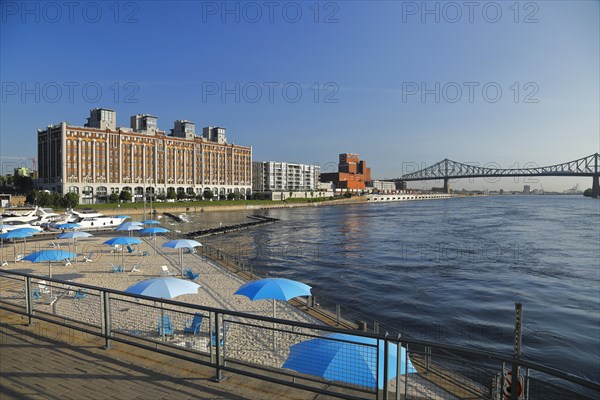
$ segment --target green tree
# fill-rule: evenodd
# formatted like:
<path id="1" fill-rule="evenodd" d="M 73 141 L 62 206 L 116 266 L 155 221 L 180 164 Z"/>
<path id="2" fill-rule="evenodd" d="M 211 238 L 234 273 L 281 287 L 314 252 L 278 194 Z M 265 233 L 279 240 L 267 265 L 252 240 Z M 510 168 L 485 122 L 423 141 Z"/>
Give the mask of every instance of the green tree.
<path id="1" fill-rule="evenodd" d="M 111 193 L 111 195 L 109 197 L 109 202 L 112 203 L 118 203 L 120 198 L 119 194 L 117 193 Z"/>
<path id="2" fill-rule="evenodd" d="M 177 194 L 174 188 L 168 188 L 166 198 L 169 199 L 175 199 L 177 198 Z"/>
<path id="3" fill-rule="evenodd" d="M 79 196 L 78 194 L 73 192 L 69 192 L 64 195 L 63 200 L 63 206 L 66 208 L 76 208 L 79 204 Z"/>
<path id="4" fill-rule="evenodd" d="M 583 196 L 588 197 L 592 197 L 592 190 L 593 189 L 589 188 L 587 189 L 583 192 Z"/>
<path id="5" fill-rule="evenodd" d="M 124 190 L 122 190 L 119 195 L 119 199 L 124 202 L 128 202 L 132 200 L 132 196 L 131 192 Z"/>
<path id="6" fill-rule="evenodd" d="M 206 190 L 208 191 L 204 191 L 203 196 L 205 200 L 209 200 L 209 201 L 213 199 L 214 195 L 214 193 L 210 190 Z"/>
<path id="7" fill-rule="evenodd" d="M 36 198 L 38 191 L 34 190 L 26 195 L 26 203 L 31 204 L 36 204 Z"/>
<path id="8" fill-rule="evenodd" d="M 182 200 L 187 198 L 188 197 L 185 191 L 178 191 L 176 195 L 176 197 L 178 200 Z"/>
<path id="9" fill-rule="evenodd" d="M 33 189 L 33 182 L 31 177 L 27 176 L 22 176 L 15 174 L 13 180 L 15 188 L 17 193 L 27 194 L 31 192 Z"/>
<path id="10" fill-rule="evenodd" d="M 164 201 L 165 201 L 167 197 L 166 196 L 164 193 L 161 193 L 156 196 L 157 200 Z"/>

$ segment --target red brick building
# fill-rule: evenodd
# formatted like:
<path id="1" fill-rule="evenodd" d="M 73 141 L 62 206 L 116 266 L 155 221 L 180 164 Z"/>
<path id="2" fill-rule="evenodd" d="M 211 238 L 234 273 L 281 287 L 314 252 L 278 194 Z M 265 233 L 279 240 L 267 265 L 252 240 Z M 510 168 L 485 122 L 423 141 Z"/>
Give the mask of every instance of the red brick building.
<path id="1" fill-rule="evenodd" d="M 359 159 L 359 155 L 357 154 L 344 153 L 339 155 L 338 172 L 336 173 L 322 173 L 320 176 L 320 182 L 333 182 L 336 188 L 353 191 L 365 190 L 365 182 L 371 180 L 371 175 L 370 168 L 366 166 L 366 161 Z"/>

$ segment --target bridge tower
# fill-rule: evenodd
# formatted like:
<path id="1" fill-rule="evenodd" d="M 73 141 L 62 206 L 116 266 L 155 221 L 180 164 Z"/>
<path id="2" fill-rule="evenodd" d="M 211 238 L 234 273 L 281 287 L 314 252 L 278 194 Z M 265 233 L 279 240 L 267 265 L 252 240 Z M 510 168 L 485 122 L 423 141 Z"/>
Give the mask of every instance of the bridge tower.
<path id="1" fill-rule="evenodd" d="M 444 165 L 445 169 L 444 178 L 443 192 L 447 194 L 451 193 L 450 192 L 450 188 L 448 174 L 449 176 L 448 169 L 448 165 L 449 161 L 446 157 L 446 159 L 444 159 Z"/>
<path id="2" fill-rule="evenodd" d="M 444 178 L 444 184 L 443 189 L 444 193 L 450 193 L 450 189 L 449 178 Z"/>
<path id="3" fill-rule="evenodd" d="M 600 154 L 596 152 L 594 160 L 594 167 L 595 167 L 594 171 L 595 173 L 592 178 L 593 179 L 592 186 L 592 198 L 596 198 L 600 197 L 600 173 L 599 164 Z"/>

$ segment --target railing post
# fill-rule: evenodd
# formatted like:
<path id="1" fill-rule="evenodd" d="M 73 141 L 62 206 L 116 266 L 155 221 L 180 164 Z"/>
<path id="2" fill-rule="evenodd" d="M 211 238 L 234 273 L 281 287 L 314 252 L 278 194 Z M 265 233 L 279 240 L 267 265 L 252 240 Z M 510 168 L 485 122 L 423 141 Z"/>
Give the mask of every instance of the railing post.
<path id="1" fill-rule="evenodd" d="M 400 340 L 401 336 L 402 335 L 398 334 L 397 341 L 397 354 L 396 377 L 395 381 L 396 393 L 395 399 L 400 400 L 400 379 L 401 373 L 402 359 L 401 355 L 402 355 L 401 349 L 402 350 L 401 342 Z"/>
<path id="2" fill-rule="evenodd" d="M 104 349 L 111 349 L 111 343 L 110 339 L 111 335 L 111 329 L 110 306 L 110 292 L 101 291 L 100 298 L 101 296 L 101 302 L 102 324 L 102 333 L 105 339 L 105 344 Z"/>
<path id="3" fill-rule="evenodd" d="M 338 304 L 336 304 L 336 326 L 339 326 L 340 324 L 341 310 L 341 306 Z"/>
<path id="4" fill-rule="evenodd" d="M 426 346 L 425 349 L 425 365 L 426 373 L 428 373 L 430 369 L 431 361 L 431 348 L 430 346 Z"/>
<path id="5" fill-rule="evenodd" d="M 388 334 L 386 331 L 385 337 L 383 341 L 384 348 L 383 367 L 383 380 L 384 378 L 383 387 L 383 399 L 386 400 L 388 399 L 388 392 L 389 368 L 388 364 L 389 357 L 388 338 Z"/>
<path id="6" fill-rule="evenodd" d="M 25 283 L 25 292 L 26 310 L 28 317 L 28 325 L 32 325 L 33 323 L 33 302 L 31 288 L 31 277 L 27 276 L 26 275 L 24 285 Z"/>
<path id="7" fill-rule="evenodd" d="M 510 400 L 518 400 L 519 396 L 519 366 L 521 350 L 522 319 L 522 304 L 518 302 L 515 305 L 515 326 L 514 359 L 512 364 L 511 381 L 511 385 Z"/>
<path id="8" fill-rule="evenodd" d="M 215 322 L 214 326 L 215 328 L 214 335 L 215 343 L 210 343 L 211 347 L 214 345 L 216 352 L 216 364 L 215 362 L 216 374 L 212 380 L 216 382 L 220 382 L 224 379 L 221 368 L 222 367 L 221 362 L 221 352 L 220 339 L 220 335 L 219 328 L 220 330 L 219 317 L 219 313 L 215 312 Z M 211 333 L 211 340 L 212 342 L 213 336 Z"/>
<path id="9" fill-rule="evenodd" d="M 408 387 L 408 372 L 409 348 L 409 344 L 407 343 L 405 347 L 406 351 L 406 360 L 405 371 L 404 378 L 405 376 L 404 393 L 404 398 L 407 399 Z"/>

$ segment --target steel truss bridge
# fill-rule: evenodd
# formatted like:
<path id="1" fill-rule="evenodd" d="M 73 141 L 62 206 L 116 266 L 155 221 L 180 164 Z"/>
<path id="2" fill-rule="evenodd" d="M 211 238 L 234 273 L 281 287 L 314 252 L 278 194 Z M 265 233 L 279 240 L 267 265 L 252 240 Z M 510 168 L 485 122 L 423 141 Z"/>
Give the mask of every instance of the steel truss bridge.
<path id="1" fill-rule="evenodd" d="M 418 171 L 406 174 L 396 180 L 403 182 L 411 181 L 434 180 L 444 180 L 444 190 L 447 194 L 450 190 L 449 183 L 449 179 L 492 177 L 516 177 L 539 176 L 591 176 L 593 181 L 592 188 L 592 197 L 600 197 L 600 153 L 595 154 L 572 161 L 554 165 L 541 167 L 507 169 L 483 167 L 474 165 L 467 164 L 445 159 L 431 166 Z"/>

